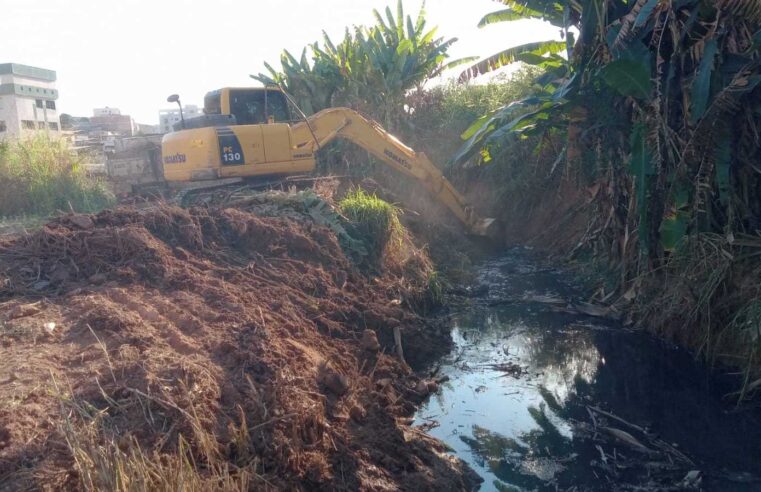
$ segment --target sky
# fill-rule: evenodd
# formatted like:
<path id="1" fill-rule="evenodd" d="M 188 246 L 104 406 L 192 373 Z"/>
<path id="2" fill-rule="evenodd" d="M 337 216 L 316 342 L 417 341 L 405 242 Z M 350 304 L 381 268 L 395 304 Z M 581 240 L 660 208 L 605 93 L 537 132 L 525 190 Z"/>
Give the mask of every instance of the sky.
<path id="1" fill-rule="evenodd" d="M 168 94 L 179 93 L 183 104 L 202 104 L 205 92 L 221 87 L 259 85 L 249 75 L 264 71 L 263 61 L 279 66 L 279 56 L 284 48 L 299 55 L 304 46 L 321 38 L 324 29 L 333 40 L 340 40 L 346 26 L 373 24 L 373 8 L 383 10 L 389 4 L 395 12 L 396 0 L 7 0 L 3 0 L 3 17 L 0 22 L 0 63 L 19 63 L 56 70 L 59 112 L 88 117 L 96 107 L 116 107 L 142 124 L 158 124 L 158 110 L 173 106 L 165 101 Z M 426 4 L 428 27 L 438 26 L 438 36 L 460 39 L 449 51 L 453 59 L 466 56 L 487 56 L 501 49 L 527 42 L 558 38 L 556 28 L 538 21 L 496 24 L 479 30 L 477 23 L 484 14 L 499 9 L 502 5 L 492 0 L 428 0 Z M 422 0 L 404 0 L 405 14 L 417 15 Z"/>

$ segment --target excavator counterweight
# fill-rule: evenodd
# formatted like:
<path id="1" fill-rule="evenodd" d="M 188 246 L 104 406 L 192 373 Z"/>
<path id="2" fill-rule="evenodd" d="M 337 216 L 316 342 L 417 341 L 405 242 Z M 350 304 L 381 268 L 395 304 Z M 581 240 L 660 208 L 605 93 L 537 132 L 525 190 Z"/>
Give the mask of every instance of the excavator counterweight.
<path id="1" fill-rule="evenodd" d="M 315 154 L 324 146 L 338 138 L 350 141 L 369 152 L 395 170 L 420 182 L 428 192 L 449 209 L 467 228 L 471 234 L 488 236 L 494 234 L 495 220 L 479 218 L 474 210 L 428 158 L 405 145 L 375 122 L 348 108 L 332 108 L 321 111 L 300 121 L 291 120 L 286 95 L 278 88 L 228 88 L 210 92 L 205 99 L 204 116 L 184 122 L 178 130 L 163 136 L 162 147 L 164 178 L 170 182 L 185 182 L 273 175 L 288 175 L 308 173 L 314 170 L 316 162 Z"/>

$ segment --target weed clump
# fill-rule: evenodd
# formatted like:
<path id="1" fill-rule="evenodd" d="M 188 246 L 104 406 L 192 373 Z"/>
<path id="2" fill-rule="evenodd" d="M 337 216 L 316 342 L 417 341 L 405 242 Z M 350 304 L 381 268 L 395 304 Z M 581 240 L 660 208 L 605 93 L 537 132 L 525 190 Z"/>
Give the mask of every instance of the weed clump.
<path id="1" fill-rule="evenodd" d="M 367 258 L 370 264 L 377 265 L 387 251 L 387 247 L 396 245 L 400 247 L 402 241 L 403 229 L 399 220 L 400 210 L 393 205 L 361 189 L 357 189 L 347 194 L 339 203 L 340 210 L 351 222 L 355 230 L 357 238 L 364 243 L 368 254 Z"/>
<path id="2" fill-rule="evenodd" d="M 64 141 L 51 139 L 43 135 L 16 141 L 0 142 L 0 217 L 16 217 L 28 215 L 46 216 L 58 211 L 95 212 L 113 203 L 114 197 L 104 182 L 89 175 L 84 166 L 84 160 L 73 152 Z"/>

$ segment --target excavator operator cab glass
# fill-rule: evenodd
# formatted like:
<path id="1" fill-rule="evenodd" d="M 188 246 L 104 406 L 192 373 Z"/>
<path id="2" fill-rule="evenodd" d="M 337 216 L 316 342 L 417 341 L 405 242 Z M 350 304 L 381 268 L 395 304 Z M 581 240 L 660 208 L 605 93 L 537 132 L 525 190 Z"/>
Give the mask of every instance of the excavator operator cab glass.
<path id="1" fill-rule="evenodd" d="M 231 89 L 229 95 L 230 113 L 234 115 L 239 125 L 262 124 L 270 122 L 278 122 L 282 123 L 290 121 L 286 98 L 280 91 L 261 89 L 248 90 L 246 89 Z"/>
<path id="2" fill-rule="evenodd" d="M 207 115 L 213 115 L 222 114 L 221 107 L 221 90 L 216 90 L 207 93 L 204 98 L 204 108 L 203 112 Z"/>

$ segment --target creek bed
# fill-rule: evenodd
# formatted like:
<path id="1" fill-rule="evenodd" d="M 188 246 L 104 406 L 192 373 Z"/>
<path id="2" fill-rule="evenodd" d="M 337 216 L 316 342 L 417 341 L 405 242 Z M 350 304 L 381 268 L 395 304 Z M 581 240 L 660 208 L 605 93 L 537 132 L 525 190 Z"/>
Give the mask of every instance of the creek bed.
<path id="1" fill-rule="evenodd" d="M 446 443 L 484 479 L 481 490 L 662 490 L 666 489 L 761 490 L 761 411 L 749 409 L 736 410 L 733 402 L 723 397 L 730 387 L 687 353 L 643 333 L 626 330 L 616 322 L 577 313 L 566 307 L 578 300 L 579 293 L 565 273 L 539 266 L 525 250 L 513 250 L 507 255 L 485 262 L 477 271 L 483 295 L 452 311 L 451 319 L 455 348 L 435 365 L 438 376 L 449 378 L 416 414 L 416 423 Z"/>

